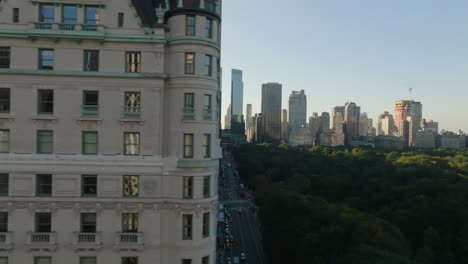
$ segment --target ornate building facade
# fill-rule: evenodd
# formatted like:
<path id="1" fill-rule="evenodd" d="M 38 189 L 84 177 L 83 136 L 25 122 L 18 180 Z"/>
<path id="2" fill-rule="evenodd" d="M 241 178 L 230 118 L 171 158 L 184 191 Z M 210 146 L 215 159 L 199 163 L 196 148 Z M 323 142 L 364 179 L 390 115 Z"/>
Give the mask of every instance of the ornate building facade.
<path id="1" fill-rule="evenodd" d="M 151 264 L 214 264 L 216 260 L 216 222 L 218 165 L 221 154 L 219 136 L 221 0 L 47 0 L 39 1 L 0 1 L 0 264 L 7 264 Z"/>

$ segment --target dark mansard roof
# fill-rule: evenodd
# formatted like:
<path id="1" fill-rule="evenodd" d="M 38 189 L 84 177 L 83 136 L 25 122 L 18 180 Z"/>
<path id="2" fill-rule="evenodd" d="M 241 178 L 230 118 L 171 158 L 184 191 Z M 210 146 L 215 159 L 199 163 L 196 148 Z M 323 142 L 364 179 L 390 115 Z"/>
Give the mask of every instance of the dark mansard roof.
<path id="1" fill-rule="evenodd" d="M 169 3 L 169 10 L 165 13 L 164 24 L 167 20 L 167 19 L 176 14 L 197 13 L 205 14 L 205 15 L 213 17 L 215 19 L 220 20 L 219 16 L 216 12 L 216 4 L 219 0 L 182 0 L 182 7 L 178 6 L 180 0 L 131 0 L 134 6 L 145 27 L 154 27 L 157 23 L 156 9 L 162 7 L 160 8 L 166 9 L 166 3 Z M 200 1 L 204 1 L 204 8 L 200 8 Z"/>

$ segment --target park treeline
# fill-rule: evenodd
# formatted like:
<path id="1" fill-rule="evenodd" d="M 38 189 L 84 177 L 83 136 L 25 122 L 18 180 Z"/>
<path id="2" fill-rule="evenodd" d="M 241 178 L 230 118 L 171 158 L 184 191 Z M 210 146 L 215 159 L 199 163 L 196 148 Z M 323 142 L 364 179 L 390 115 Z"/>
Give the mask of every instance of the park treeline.
<path id="1" fill-rule="evenodd" d="M 428 152 L 387 152 L 358 148 L 300 147 L 292 148 L 282 145 L 263 144 L 259 145 L 247 144 L 234 149 L 233 153 L 242 179 L 254 191 L 262 225 L 264 245 L 269 263 L 274 264 L 346 264 L 449 264 L 468 263 L 468 153 L 445 150 L 436 150 Z"/>

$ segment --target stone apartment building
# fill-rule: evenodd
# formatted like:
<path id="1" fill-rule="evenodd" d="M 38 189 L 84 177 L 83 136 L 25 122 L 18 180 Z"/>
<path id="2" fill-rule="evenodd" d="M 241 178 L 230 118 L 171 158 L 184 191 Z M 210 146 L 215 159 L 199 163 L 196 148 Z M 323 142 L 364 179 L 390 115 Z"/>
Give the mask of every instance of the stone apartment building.
<path id="1" fill-rule="evenodd" d="M 1 0 L 0 8 L 0 264 L 174 264 L 215 264 L 217 179 L 220 154 L 219 125 L 220 91 L 219 87 L 221 16 L 221 0 Z"/>

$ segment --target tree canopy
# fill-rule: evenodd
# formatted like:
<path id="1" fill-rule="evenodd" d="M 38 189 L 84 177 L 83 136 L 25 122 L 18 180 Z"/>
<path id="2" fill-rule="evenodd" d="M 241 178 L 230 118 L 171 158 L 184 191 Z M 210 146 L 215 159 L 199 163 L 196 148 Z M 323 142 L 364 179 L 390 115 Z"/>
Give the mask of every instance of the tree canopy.
<path id="1" fill-rule="evenodd" d="M 398 263 L 423 264 L 468 263 L 468 153 L 445 150 L 437 150 L 426 152 L 385 152 L 362 148 L 332 148 L 319 146 L 294 148 L 264 144 L 260 145 L 242 145 L 233 151 L 242 180 L 254 190 L 256 200 L 259 206 L 266 252 L 270 263 L 311 263 L 315 264 L 366 263 Z"/>

